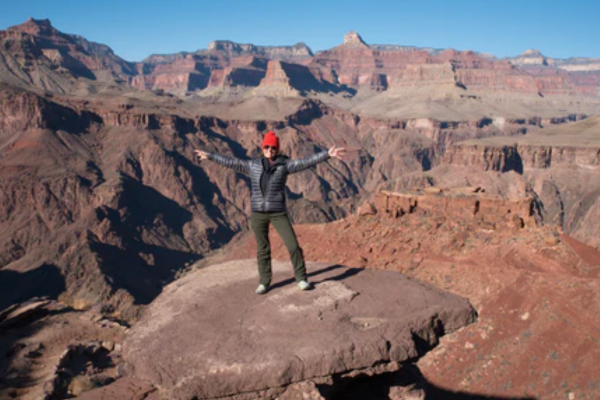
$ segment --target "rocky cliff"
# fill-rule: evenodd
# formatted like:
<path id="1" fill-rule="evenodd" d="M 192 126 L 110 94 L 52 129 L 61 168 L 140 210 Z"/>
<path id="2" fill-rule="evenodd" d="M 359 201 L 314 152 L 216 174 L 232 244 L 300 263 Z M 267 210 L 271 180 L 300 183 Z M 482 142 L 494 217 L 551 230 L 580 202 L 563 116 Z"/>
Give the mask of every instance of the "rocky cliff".
<path id="1" fill-rule="evenodd" d="M 537 94 L 536 84 L 533 78 L 505 61 L 492 61 L 469 51 L 463 52 L 448 50 L 435 54 L 422 50 L 380 50 L 369 47 L 358 34 L 351 32 L 346 37 L 343 44 L 335 48 L 316 54 L 311 63 L 315 69 L 324 69 L 326 75 L 335 77 L 332 82 L 352 86 L 365 86 L 380 90 L 397 87 L 419 87 L 423 82 L 427 85 L 448 83 L 466 87 L 473 90 L 514 91 L 531 94 Z"/>
<path id="2" fill-rule="evenodd" d="M 42 88 L 46 90 L 68 93 L 84 90 L 95 92 L 95 88 L 84 89 L 92 83 L 77 78 L 121 84 L 126 83 L 138 89 L 166 90 L 180 94 L 216 87 L 258 87 L 267 73 L 267 61 L 286 62 L 289 70 L 307 69 L 295 74 L 291 90 L 278 91 L 275 96 L 306 94 L 306 86 L 315 92 L 336 93 L 362 87 L 381 91 L 455 87 L 478 93 L 537 95 L 600 96 L 600 74 L 593 68 L 569 68 L 557 61 L 552 63 L 540 54 L 531 52 L 518 59 L 500 60 L 470 51 L 418 49 L 400 46 L 370 46 L 355 32 L 348 33 L 341 45 L 314 55 L 307 46 L 301 43 L 291 46 L 259 46 L 223 41 L 212 42 L 206 50 L 151 56 L 136 64 L 127 62 L 115 55 L 109 47 L 88 41 L 81 36 L 64 34 L 53 27 L 48 20 L 30 20 L 0 33 L 0 40 L 3 44 L 0 56 L 0 75 L 3 82 Z M 271 89 L 259 90 L 255 94 L 270 95 Z"/>
<path id="3" fill-rule="evenodd" d="M 108 46 L 88 41 L 81 36 L 64 34 L 53 27 L 49 20 L 36 20 L 31 18 L 23 24 L 11 27 L 4 31 L 0 31 L 0 42 L 4 59 L 16 60 L 31 76 L 40 75 L 39 80 L 52 80 L 53 72 L 60 74 L 70 73 L 77 77 L 83 77 L 91 79 L 106 80 L 124 79 L 135 72 L 134 65 L 116 56 Z M 56 89 L 47 83 L 49 89 Z"/>
<path id="4" fill-rule="evenodd" d="M 477 167 L 484 170 L 501 171 L 514 170 L 520 172 L 535 169 L 556 169 L 576 167 L 588 169 L 596 169 L 600 164 L 600 145 L 585 141 L 585 137 L 578 137 L 582 143 L 577 143 L 577 139 L 573 139 L 572 144 L 568 144 L 564 141 L 555 144 L 550 136 L 547 140 L 532 139 L 528 136 L 523 137 L 515 137 L 512 144 L 508 138 L 497 138 L 498 140 L 467 141 L 449 146 L 445 156 L 445 162 L 452 165 Z"/>
<path id="5" fill-rule="evenodd" d="M 291 62 L 301 62 L 313 56 L 311 49 L 305 43 L 298 43 L 292 46 L 258 46 L 251 44 L 240 44 L 229 41 L 222 40 L 211 42 L 206 49 L 209 51 L 218 51 L 227 54 L 230 58 L 249 55 L 254 56 L 259 56 L 267 58 L 271 60 L 279 60 Z"/>
<path id="6" fill-rule="evenodd" d="M 544 56 L 539 50 L 530 49 L 526 51 L 521 55 L 507 59 L 510 63 L 519 67 L 528 73 L 535 77 L 540 93 L 549 94 L 569 95 L 578 94 L 593 96 L 598 96 L 598 82 L 600 82 L 600 59 L 582 58 L 558 59 Z"/>
<path id="7" fill-rule="evenodd" d="M 525 198 L 510 199 L 487 195 L 482 187 L 446 189 L 430 187 L 422 191 L 401 193 L 384 191 L 376 194 L 372 200 L 376 211 L 394 218 L 400 218 L 405 215 L 414 213 L 424 216 L 433 221 L 441 218 L 457 224 L 490 229 L 518 229 L 537 226 L 541 217 L 535 213 L 539 207 L 533 197 Z"/>
<path id="8" fill-rule="evenodd" d="M 501 172 L 514 171 L 522 175 L 529 187 L 530 192 L 539 200 L 545 223 L 558 225 L 565 231 L 578 239 L 594 246 L 600 245 L 598 225 L 595 221 L 600 205 L 600 146 L 598 138 L 598 116 L 569 125 L 552 127 L 536 131 L 522 137 L 515 137 L 512 143 L 506 138 L 496 138 L 458 143 L 449 147 L 444 157 L 444 163 L 451 166 L 468 167 L 481 171 L 496 171 Z"/>

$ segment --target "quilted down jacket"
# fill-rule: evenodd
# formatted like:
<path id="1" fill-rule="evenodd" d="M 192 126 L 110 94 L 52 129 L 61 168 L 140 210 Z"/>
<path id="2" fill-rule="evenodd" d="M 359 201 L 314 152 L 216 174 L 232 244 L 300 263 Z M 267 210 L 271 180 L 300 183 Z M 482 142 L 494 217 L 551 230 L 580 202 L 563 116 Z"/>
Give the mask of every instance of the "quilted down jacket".
<path id="1" fill-rule="evenodd" d="M 208 159 L 221 165 L 232 169 L 240 173 L 244 173 L 249 175 L 251 180 L 251 204 L 253 212 L 286 212 L 285 191 L 286 181 L 289 174 L 295 173 L 309 168 L 329 159 L 329 155 L 326 150 L 325 152 L 320 152 L 303 159 L 293 160 L 283 156 L 278 156 L 272 164 L 264 158 L 244 160 L 212 153 L 208 153 Z"/>

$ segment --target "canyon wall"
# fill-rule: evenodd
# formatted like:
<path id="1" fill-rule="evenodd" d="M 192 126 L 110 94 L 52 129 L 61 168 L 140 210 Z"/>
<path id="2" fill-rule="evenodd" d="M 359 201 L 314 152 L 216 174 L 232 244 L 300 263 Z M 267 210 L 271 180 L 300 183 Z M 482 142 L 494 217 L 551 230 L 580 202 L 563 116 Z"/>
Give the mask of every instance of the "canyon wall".
<path id="1" fill-rule="evenodd" d="M 451 165 L 460 166 L 470 166 L 479 168 L 485 171 L 497 171 L 502 172 L 513 170 L 521 173 L 525 170 L 541 168 L 558 168 L 571 167 L 596 168 L 600 166 L 600 146 L 592 146 L 586 147 L 561 145 L 557 146 L 540 144 L 487 145 L 489 144 L 464 144 L 460 143 L 449 147 L 444 156 L 444 162 Z"/>

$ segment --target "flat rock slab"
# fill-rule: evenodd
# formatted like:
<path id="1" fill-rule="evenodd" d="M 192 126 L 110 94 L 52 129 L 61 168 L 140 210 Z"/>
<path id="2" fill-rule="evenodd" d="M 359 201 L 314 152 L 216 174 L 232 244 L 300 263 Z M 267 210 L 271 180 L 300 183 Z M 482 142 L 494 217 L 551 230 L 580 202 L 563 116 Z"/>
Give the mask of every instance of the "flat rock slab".
<path id="1" fill-rule="evenodd" d="M 158 400 L 160 399 L 154 387 L 141 380 L 129 377 L 124 377 L 107 386 L 89 391 L 77 397 L 79 400 Z"/>
<path id="2" fill-rule="evenodd" d="M 418 357 L 437 343 L 438 337 L 474 321 L 476 314 L 468 300 L 407 277 L 397 272 L 346 268 L 342 266 L 317 263 L 308 263 L 310 281 L 314 284 L 314 290 L 303 292 L 295 287 L 290 263 L 274 262 L 274 284 L 266 296 L 253 293 L 258 281 L 255 260 L 242 260 L 211 266 L 188 275 L 166 287 L 131 330 L 124 345 L 124 356 L 134 375 L 155 385 L 164 397 L 172 399 L 206 399 L 262 392 L 262 396 L 276 388 L 282 389 L 293 383 L 323 378 L 369 368 L 377 364 L 401 362 Z"/>

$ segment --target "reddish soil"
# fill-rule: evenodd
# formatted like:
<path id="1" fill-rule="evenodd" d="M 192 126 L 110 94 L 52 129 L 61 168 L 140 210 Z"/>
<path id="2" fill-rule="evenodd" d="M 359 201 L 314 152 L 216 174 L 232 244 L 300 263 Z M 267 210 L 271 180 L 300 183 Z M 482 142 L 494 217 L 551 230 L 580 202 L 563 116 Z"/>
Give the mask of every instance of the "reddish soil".
<path id="1" fill-rule="evenodd" d="M 600 301 L 600 252 L 550 228 L 530 228 L 519 230 L 490 230 L 443 220 L 431 221 L 415 214 L 396 219 L 382 216 L 356 216 L 333 223 L 295 226 L 307 260 L 334 262 L 350 266 L 396 270 L 470 299 L 480 314 L 478 322 L 442 339 L 442 344 L 419 361 L 419 366 L 425 378 L 436 386 L 453 391 L 508 397 L 532 397 L 538 399 L 596 399 L 600 397 Z M 237 238 L 225 252 L 230 259 L 254 256 L 255 244 L 249 232 Z M 279 236 L 272 234 L 274 258 L 286 260 L 288 256 Z"/>

